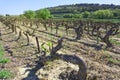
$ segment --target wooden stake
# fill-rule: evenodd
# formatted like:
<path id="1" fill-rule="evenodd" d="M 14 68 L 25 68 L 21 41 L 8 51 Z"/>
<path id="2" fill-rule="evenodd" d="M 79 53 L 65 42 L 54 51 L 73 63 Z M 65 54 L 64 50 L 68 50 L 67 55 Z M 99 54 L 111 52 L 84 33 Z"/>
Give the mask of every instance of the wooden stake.
<path id="1" fill-rule="evenodd" d="M 37 43 L 38 52 L 40 52 L 40 48 L 39 44 L 38 37 L 36 37 L 36 45 Z"/>

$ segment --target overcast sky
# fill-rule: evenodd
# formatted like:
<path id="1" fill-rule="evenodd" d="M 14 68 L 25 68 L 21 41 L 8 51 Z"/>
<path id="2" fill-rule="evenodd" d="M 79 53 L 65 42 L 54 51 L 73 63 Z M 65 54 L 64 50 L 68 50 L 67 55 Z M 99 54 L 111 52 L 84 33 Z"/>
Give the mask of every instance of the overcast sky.
<path id="1" fill-rule="evenodd" d="M 113 4 L 120 5 L 120 0 L 0 0 L 0 14 L 3 14 L 1 15 L 6 14 L 10 14 L 14 15 L 23 13 L 25 10 L 37 10 L 42 8 L 51 7 L 57 6 L 60 5 L 70 4 L 83 3 L 92 3 L 107 4 Z"/>

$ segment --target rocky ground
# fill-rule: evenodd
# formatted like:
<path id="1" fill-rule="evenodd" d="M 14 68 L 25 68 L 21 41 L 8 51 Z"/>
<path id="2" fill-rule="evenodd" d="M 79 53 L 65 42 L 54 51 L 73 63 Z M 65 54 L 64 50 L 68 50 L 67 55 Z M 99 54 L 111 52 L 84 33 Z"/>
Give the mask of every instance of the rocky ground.
<path id="1" fill-rule="evenodd" d="M 17 41 L 18 35 L 19 34 L 12 33 L 6 26 L 1 23 L 0 24 L 0 31 L 2 39 L 1 41 L 6 53 L 4 57 L 6 57 L 10 59 L 11 61 L 5 65 L 6 69 L 8 69 L 12 72 L 14 73 L 14 77 L 11 79 L 8 80 L 66 80 L 64 79 L 60 79 L 63 78 L 59 75 L 61 74 L 65 74 L 67 71 L 68 73 L 73 70 L 79 71 L 78 70 L 78 66 L 71 63 L 67 62 L 57 59 L 53 61 L 47 61 L 44 66 L 42 64 L 38 63 L 39 60 L 38 55 L 40 55 L 40 53 L 37 53 L 37 50 L 34 38 L 31 37 L 30 45 L 26 45 L 26 39 L 22 34 L 22 37 L 18 40 Z M 88 74 L 87 79 L 90 80 L 120 80 L 120 54 L 118 54 L 111 52 L 107 50 L 95 50 L 95 48 L 96 47 L 87 45 L 87 42 L 91 43 L 91 45 L 94 44 L 94 41 L 88 39 L 87 40 L 85 36 L 82 40 L 76 42 L 66 41 L 65 39 L 66 44 L 65 47 L 58 52 L 60 54 L 66 54 L 77 55 L 86 62 L 88 69 Z M 47 39 L 42 38 L 38 40 L 41 42 L 49 40 Z M 115 61 L 111 62 L 108 60 L 111 59 L 111 56 Z M 56 40 L 55 37 L 53 41 Z M 38 34 L 38 32 L 35 33 Z M 45 34 L 41 34 L 43 35 Z M 42 37 L 44 36 L 40 36 Z M 116 61 L 118 62 L 115 62 Z"/>

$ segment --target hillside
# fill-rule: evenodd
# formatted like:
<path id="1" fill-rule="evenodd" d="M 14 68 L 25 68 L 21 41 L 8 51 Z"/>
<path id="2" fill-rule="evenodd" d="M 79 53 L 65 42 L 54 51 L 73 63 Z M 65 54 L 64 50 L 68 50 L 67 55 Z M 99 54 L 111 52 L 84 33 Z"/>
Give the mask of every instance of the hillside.
<path id="1" fill-rule="evenodd" d="M 53 7 L 46 8 L 50 10 L 51 14 L 52 14 L 56 17 L 59 17 L 64 14 L 73 14 L 80 13 L 85 11 L 92 12 L 97 10 L 108 9 L 120 9 L 120 5 L 106 4 L 74 4 L 70 5 L 64 5 Z"/>

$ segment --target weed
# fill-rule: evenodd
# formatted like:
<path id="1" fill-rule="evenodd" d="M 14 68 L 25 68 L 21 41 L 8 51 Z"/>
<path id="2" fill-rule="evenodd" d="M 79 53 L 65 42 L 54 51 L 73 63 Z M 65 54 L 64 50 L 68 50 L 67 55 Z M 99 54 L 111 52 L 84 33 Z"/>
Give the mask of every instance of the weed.
<path id="1" fill-rule="evenodd" d="M 0 79 L 6 79 L 12 77 L 12 73 L 9 71 L 5 70 L 1 70 L 0 73 Z"/>
<path id="2" fill-rule="evenodd" d="M 118 33 L 117 38 L 120 38 L 120 34 L 119 35 Z"/>
<path id="3" fill-rule="evenodd" d="M 117 64 L 119 64 L 120 61 L 117 60 L 112 58 L 109 58 L 108 63 Z"/>
<path id="4" fill-rule="evenodd" d="M 11 61 L 7 58 L 1 58 L 0 61 L 0 63 L 6 63 Z"/>
<path id="5" fill-rule="evenodd" d="M 67 45 L 64 45 L 63 48 L 66 49 L 67 49 Z"/>
<path id="6" fill-rule="evenodd" d="M 46 43 L 42 43 L 41 46 L 41 50 L 45 52 L 46 53 L 50 53 L 52 49 L 53 46 L 52 41 L 51 43 L 50 41 Z"/>
<path id="7" fill-rule="evenodd" d="M 116 45 L 120 45 L 120 42 L 118 40 L 114 39 L 110 39 L 111 43 L 115 44 Z"/>
<path id="8" fill-rule="evenodd" d="M 0 47 L 0 58 L 4 55 L 4 51 L 1 45 Z"/>
<path id="9" fill-rule="evenodd" d="M 50 60 L 49 60 L 45 62 L 45 65 L 49 65 L 53 62 Z"/>
<path id="10" fill-rule="evenodd" d="M 0 58 L 3 57 L 4 53 L 3 51 L 0 51 Z"/>
<path id="11" fill-rule="evenodd" d="M 104 51 L 104 55 L 103 53 L 104 57 L 108 58 L 112 58 L 112 57 L 109 53 L 105 52 Z"/>

